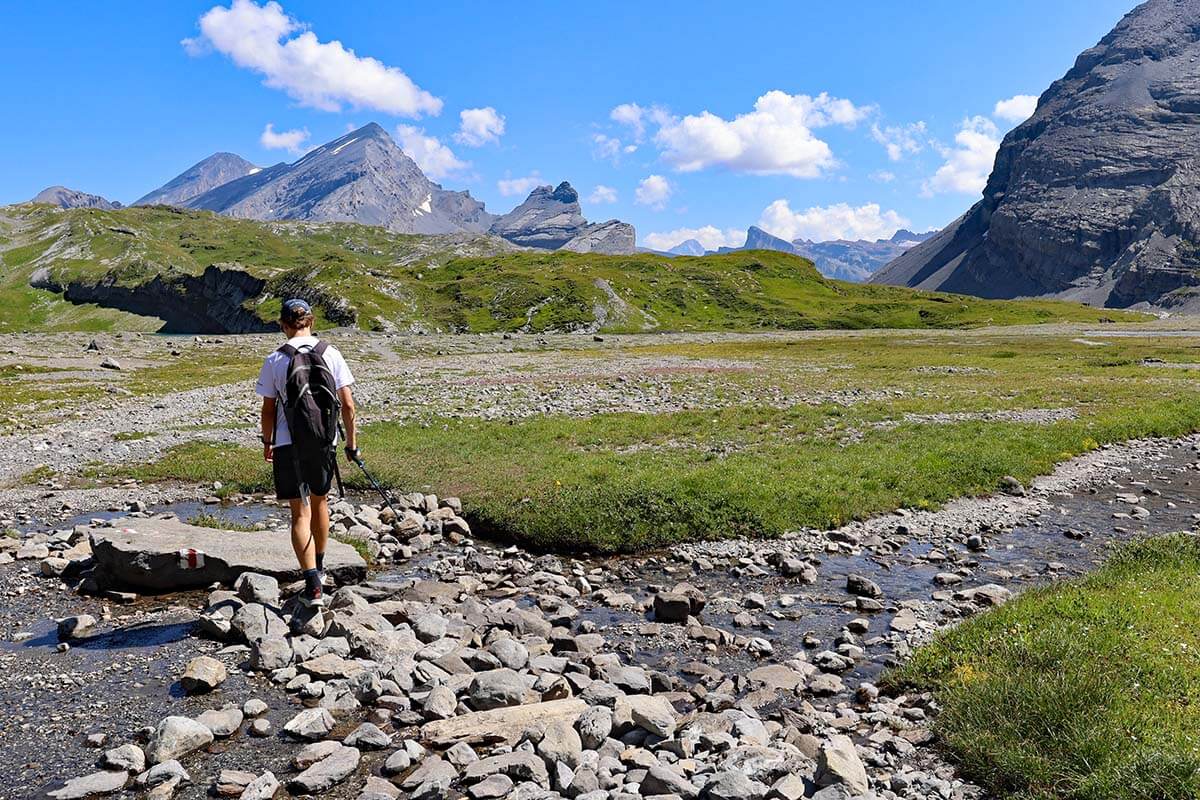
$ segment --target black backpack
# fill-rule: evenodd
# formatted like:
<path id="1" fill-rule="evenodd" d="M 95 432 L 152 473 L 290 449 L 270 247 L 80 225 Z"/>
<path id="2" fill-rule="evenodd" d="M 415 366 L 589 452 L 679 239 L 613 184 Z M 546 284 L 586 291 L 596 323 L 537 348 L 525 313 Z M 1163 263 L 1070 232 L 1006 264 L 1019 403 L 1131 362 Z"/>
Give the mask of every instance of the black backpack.
<path id="1" fill-rule="evenodd" d="M 319 341 L 316 345 L 297 348 L 286 343 L 277 350 L 289 358 L 283 410 L 292 441 L 293 454 L 298 466 L 301 455 L 319 455 L 322 451 L 331 452 L 335 449 L 339 427 L 341 404 L 334 377 L 322 357 L 329 346 L 325 341 Z"/>

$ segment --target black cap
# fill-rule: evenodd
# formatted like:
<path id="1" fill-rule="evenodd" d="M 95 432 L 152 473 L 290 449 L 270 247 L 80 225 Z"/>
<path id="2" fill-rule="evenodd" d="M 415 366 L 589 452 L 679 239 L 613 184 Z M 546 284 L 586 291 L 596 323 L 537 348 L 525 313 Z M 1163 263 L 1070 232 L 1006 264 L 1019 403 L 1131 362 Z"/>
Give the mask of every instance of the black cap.
<path id="1" fill-rule="evenodd" d="M 308 315 L 312 313 L 311 306 L 305 300 L 297 298 L 285 300 L 282 305 L 281 314 L 281 318 L 290 319 L 297 319 Z"/>

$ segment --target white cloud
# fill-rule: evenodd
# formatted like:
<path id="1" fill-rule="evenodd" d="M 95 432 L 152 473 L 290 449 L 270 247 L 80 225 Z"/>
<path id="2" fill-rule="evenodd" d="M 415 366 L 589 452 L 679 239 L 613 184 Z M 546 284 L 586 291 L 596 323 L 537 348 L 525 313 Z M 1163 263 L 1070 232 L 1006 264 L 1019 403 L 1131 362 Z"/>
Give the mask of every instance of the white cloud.
<path id="1" fill-rule="evenodd" d="M 996 152 L 1000 144 L 998 129 L 992 121 L 981 115 L 963 120 L 956 135 L 954 148 L 939 148 L 945 161 L 937 170 L 934 175 L 923 183 L 922 194 L 926 197 L 942 193 L 978 194 L 983 190 L 994 162 Z"/>
<path id="2" fill-rule="evenodd" d="M 649 206 L 657 210 L 664 208 L 673 191 L 673 187 L 667 179 L 660 175 L 652 174 L 639 182 L 635 192 L 635 199 L 636 203 Z"/>
<path id="3" fill-rule="evenodd" d="M 427 176 L 436 180 L 467 168 L 470 164 L 457 158 L 450 148 L 435 137 L 426 135 L 424 129 L 408 125 L 397 125 L 396 130 L 397 139 L 402 150 L 413 159 Z"/>
<path id="4" fill-rule="evenodd" d="M 1033 95 L 1018 95 L 999 101 L 994 105 L 993 116 L 1002 120 L 1013 123 L 1019 123 L 1029 118 L 1037 108 L 1038 97 Z"/>
<path id="5" fill-rule="evenodd" d="M 761 175 L 785 174 L 800 178 L 815 178 L 837 164 L 828 144 L 814 135 L 811 129 L 833 125 L 851 127 L 874 111 L 873 107 L 855 106 L 851 101 L 831 97 L 824 92 L 817 96 L 793 95 L 775 89 L 758 98 L 752 111 L 728 121 L 709 112 L 667 120 L 654 136 L 665 160 L 680 171 L 689 172 L 716 166 L 739 172 Z"/>
<path id="6" fill-rule="evenodd" d="M 884 146 L 890 160 L 899 161 L 907 154 L 914 154 L 919 152 L 923 149 L 926 130 L 926 124 L 922 121 L 904 125 L 880 127 L 877 123 L 872 125 L 871 134 L 873 139 Z"/>
<path id="7" fill-rule="evenodd" d="M 343 105 L 411 117 L 440 113 L 443 101 L 418 87 L 403 71 L 370 57 L 360 57 L 337 40 L 322 42 L 303 24 L 287 15 L 275 0 L 259 5 L 253 0 L 233 0 L 229 7 L 215 6 L 201 16 L 199 22 L 200 35 L 181 42 L 190 55 L 200 55 L 211 49 L 226 55 L 237 65 L 263 75 L 265 86 L 283 91 L 302 105 L 328 111 L 340 111 Z"/>
<path id="8" fill-rule="evenodd" d="M 460 112 L 460 129 L 454 136 L 454 140 L 471 147 L 479 147 L 490 142 L 498 143 L 501 136 L 505 133 L 506 123 L 505 117 L 497 113 L 495 109 L 491 107 L 467 109 Z"/>
<path id="9" fill-rule="evenodd" d="M 610 113 L 611 120 L 629 128 L 636 144 L 644 140 L 647 123 L 651 123 L 661 126 L 668 123 L 671 119 L 669 112 L 658 106 L 644 107 L 634 103 L 626 103 L 614 107 Z"/>
<path id="10" fill-rule="evenodd" d="M 909 221 L 893 210 L 883 211 L 877 203 L 869 203 L 854 208 L 845 202 L 823 207 L 811 207 L 802 211 L 793 211 L 786 199 L 779 199 L 770 204 L 762 213 L 757 226 L 774 235 L 787 240 L 804 239 L 815 241 L 824 241 L 837 239 L 860 240 L 873 240 L 890 237 L 898 229 L 909 225 Z"/>
<path id="11" fill-rule="evenodd" d="M 304 143 L 309 139 L 310 134 L 307 128 L 275 132 L 272 123 L 268 123 L 260 135 L 260 144 L 266 149 L 283 149 L 295 154 L 301 153 Z"/>
<path id="12" fill-rule="evenodd" d="M 594 187 L 592 193 L 588 196 L 587 201 L 593 204 L 609 204 L 617 202 L 618 198 L 617 189 L 602 184 Z"/>
<path id="13" fill-rule="evenodd" d="M 887 170 L 879 170 L 871 173 L 869 176 L 871 180 L 882 183 L 890 183 L 896 179 L 895 173 Z"/>
<path id="14" fill-rule="evenodd" d="M 723 230 L 711 225 L 698 228 L 679 228 L 671 231 L 650 233 L 645 236 L 643 241 L 646 246 L 656 250 L 665 251 L 689 239 L 695 239 L 707 250 L 714 250 L 720 247 L 741 247 L 747 238 L 745 229 L 730 228 Z"/>
<path id="15" fill-rule="evenodd" d="M 635 151 L 637 146 L 631 146 L 632 150 L 625 148 L 620 139 L 608 136 L 602 133 L 595 133 L 592 137 L 592 153 L 594 158 L 612 161 L 614 165 L 618 163 L 622 153 Z"/>
<path id="16" fill-rule="evenodd" d="M 539 173 L 536 171 L 527 176 L 516 178 L 508 178 L 497 181 L 497 187 L 502 196 L 526 195 L 534 188 L 542 184 L 542 179 Z"/>

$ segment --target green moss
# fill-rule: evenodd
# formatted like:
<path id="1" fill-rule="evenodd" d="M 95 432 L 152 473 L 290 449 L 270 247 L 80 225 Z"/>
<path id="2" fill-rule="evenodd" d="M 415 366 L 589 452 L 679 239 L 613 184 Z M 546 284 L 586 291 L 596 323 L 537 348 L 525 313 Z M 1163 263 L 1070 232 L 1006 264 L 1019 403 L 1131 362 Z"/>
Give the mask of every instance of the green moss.
<path id="1" fill-rule="evenodd" d="M 1123 548 L 1100 570 L 1084 579 L 1029 592 L 1015 601 L 950 630 L 919 651 L 907 666 L 886 677 L 885 684 L 897 690 L 934 691 L 942 707 L 934 728 L 965 774 L 996 794 L 1030 800 L 1183 800 L 1200 796 L 1200 634 L 1194 622 L 1200 612 L 1200 544 L 1194 536 L 1180 535 L 1137 543 Z"/>
<path id="2" fill-rule="evenodd" d="M 187 523 L 192 525 L 229 531 L 252 532 L 256 530 L 254 525 L 232 519 L 226 516 L 206 512 L 193 515 L 187 519 Z"/>

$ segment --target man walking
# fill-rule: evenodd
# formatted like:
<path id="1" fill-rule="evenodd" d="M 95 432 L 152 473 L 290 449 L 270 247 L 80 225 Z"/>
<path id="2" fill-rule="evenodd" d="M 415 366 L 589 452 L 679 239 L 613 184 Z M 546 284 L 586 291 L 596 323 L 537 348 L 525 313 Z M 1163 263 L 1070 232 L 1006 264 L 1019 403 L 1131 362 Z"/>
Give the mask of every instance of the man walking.
<path id="1" fill-rule="evenodd" d="M 262 397 L 261 428 L 265 460 L 271 462 L 276 496 L 290 504 L 292 545 L 304 575 L 305 587 L 300 599 L 305 606 L 323 606 L 324 557 L 329 535 L 329 512 L 327 497 L 337 470 L 336 455 L 339 416 L 345 430 L 345 453 L 350 461 L 358 459 L 354 402 L 350 387 L 355 381 L 340 351 L 312 335 L 313 315 L 310 305 L 302 299 L 288 299 L 282 306 L 280 324 L 288 342 L 266 357 L 257 382 L 256 393 Z"/>

